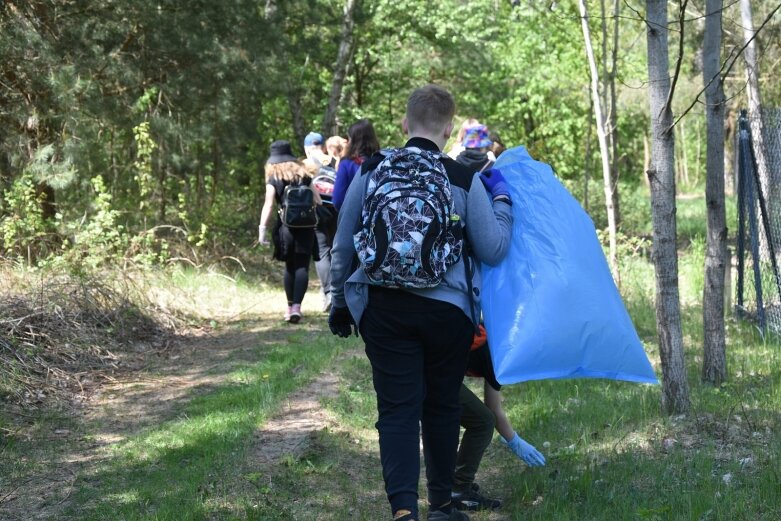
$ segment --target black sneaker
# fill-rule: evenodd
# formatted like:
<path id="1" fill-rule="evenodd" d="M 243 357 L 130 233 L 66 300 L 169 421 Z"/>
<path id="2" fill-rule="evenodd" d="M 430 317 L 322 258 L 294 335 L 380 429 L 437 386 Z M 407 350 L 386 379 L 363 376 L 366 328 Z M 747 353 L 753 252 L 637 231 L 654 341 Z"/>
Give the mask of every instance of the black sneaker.
<path id="1" fill-rule="evenodd" d="M 452 508 L 450 513 L 447 513 L 440 510 L 430 511 L 427 516 L 427 521 L 470 521 L 469 517 L 455 508 Z"/>
<path id="2" fill-rule="evenodd" d="M 502 504 L 500 500 L 489 498 L 484 496 L 477 492 L 477 489 L 473 487 L 468 491 L 461 493 L 453 492 L 451 495 L 454 507 L 459 510 L 471 511 L 492 510 L 500 508 Z"/>

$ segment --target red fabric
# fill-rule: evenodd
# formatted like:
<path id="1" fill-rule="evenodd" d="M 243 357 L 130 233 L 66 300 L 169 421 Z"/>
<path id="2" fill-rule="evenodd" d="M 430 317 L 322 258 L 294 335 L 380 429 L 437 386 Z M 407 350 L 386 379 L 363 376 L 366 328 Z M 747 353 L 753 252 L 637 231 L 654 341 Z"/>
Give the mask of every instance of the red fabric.
<path id="1" fill-rule="evenodd" d="M 479 333 L 475 333 L 470 349 L 472 351 L 477 349 L 485 344 L 487 340 L 486 330 L 482 324 L 478 324 Z"/>

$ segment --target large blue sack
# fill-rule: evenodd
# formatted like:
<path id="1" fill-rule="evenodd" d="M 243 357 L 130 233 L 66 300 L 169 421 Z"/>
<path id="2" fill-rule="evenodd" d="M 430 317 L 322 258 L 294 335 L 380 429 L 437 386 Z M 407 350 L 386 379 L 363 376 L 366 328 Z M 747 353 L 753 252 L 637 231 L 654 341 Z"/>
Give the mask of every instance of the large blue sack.
<path id="1" fill-rule="evenodd" d="M 482 307 L 497 380 L 503 385 L 532 380 L 570 378 L 604 378 L 646 383 L 659 383 L 616 287 L 590 217 L 557 179 L 549 165 L 533 160 L 523 146 L 503 152 L 496 164 L 510 185 L 513 204 L 513 235 L 508 255 L 497 267 L 483 265 Z"/>

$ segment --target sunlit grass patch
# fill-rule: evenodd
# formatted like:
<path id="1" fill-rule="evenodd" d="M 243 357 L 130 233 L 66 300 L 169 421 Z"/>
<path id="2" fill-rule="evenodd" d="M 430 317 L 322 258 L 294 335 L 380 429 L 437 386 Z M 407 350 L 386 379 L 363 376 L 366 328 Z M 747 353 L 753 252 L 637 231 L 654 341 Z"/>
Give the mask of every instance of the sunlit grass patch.
<path id="1" fill-rule="evenodd" d="M 233 321 L 242 318 L 269 312 L 276 309 L 281 310 L 284 303 L 284 297 L 276 286 L 271 286 L 262 281 L 257 281 L 243 274 L 238 274 L 233 277 L 214 272 L 205 272 L 191 268 L 181 267 L 170 271 L 148 276 L 150 298 L 163 308 L 175 310 L 179 313 L 198 319 L 210 319 L 219 322 L 229 320 Z M 317 296 L 316 291 L 314 296 L 308 295 L 307 301 L 312 302 Z"/>
<path id="2" fill-rule="evenodd" d="M 253 433 L 277 407 L 285 396 L 308 381 L 311 377 L 332 361 L 341 346 L 329 339 L 321 342 L 302 332 L 307 338 L 306 345 L 292 346 L 286 343 L 264 348 L 259 362 L 246 364 L 230 375 L 226 384 L 207 394 L 195 395 L 174 418 L 149 428 L 109 449 L 108 462 L 83 480 L 78 503 L 90 506 L 80 519 L 203 519 L 213 509 L 226 509 L 225 498 L 233 497 L 230 491 L 221 488 L 225 478 L 232 475 L 252 440 Z M 139 499 L 134 502 L 118 502 L 110 498 L 127 498 L 130 490 Z M 231 503 L 230 509 L 236 510 L 240 505 Z"/>

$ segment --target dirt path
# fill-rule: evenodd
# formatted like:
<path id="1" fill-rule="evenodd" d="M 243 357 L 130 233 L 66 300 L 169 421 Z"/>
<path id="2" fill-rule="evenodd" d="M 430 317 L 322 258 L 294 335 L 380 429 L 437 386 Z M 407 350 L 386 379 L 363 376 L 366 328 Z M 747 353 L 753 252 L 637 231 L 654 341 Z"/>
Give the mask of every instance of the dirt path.
<path id="1" fill-rule="evenodd" d="M 140 369 L 92 389 L 80 409 L 72 411 L 72 421 L 68 428 L 55 428 L 49 433 L 42 433 L 50 442 L 43 453 L 37 447 L 40 443 L 32 432 L 24 443 L 29 444 L 30 461 L 18 462 L 30 470 L 8 490 L 0 489 L 0 520 L 60 519 L 69 502 L 79 476 L 87 475 L 109 457 L 107 448 L 128 438 L 148 427 L 175 417 L 184 403 L 223 384 L 234 367 L 259 360 L 258 345 L 282 342 L 289 334 L 321 327 L 313 321 L 293 329 L 284 326 L 274 313 L 223 332 L 201 331 L 181 339 L 164 352 L 139 354 L 135 362 Z M 271 465 L 284 454 L 297 455 L 306 450 L 311 434 L 330 425 L 332 420 L 319 403 L 322 398 L 336 396 L 339 382 L 335 374 L 321 374 L 308 385 L 288 397 L 282 410 L 259 430 L 251 454 L 258 465 Z"/>

